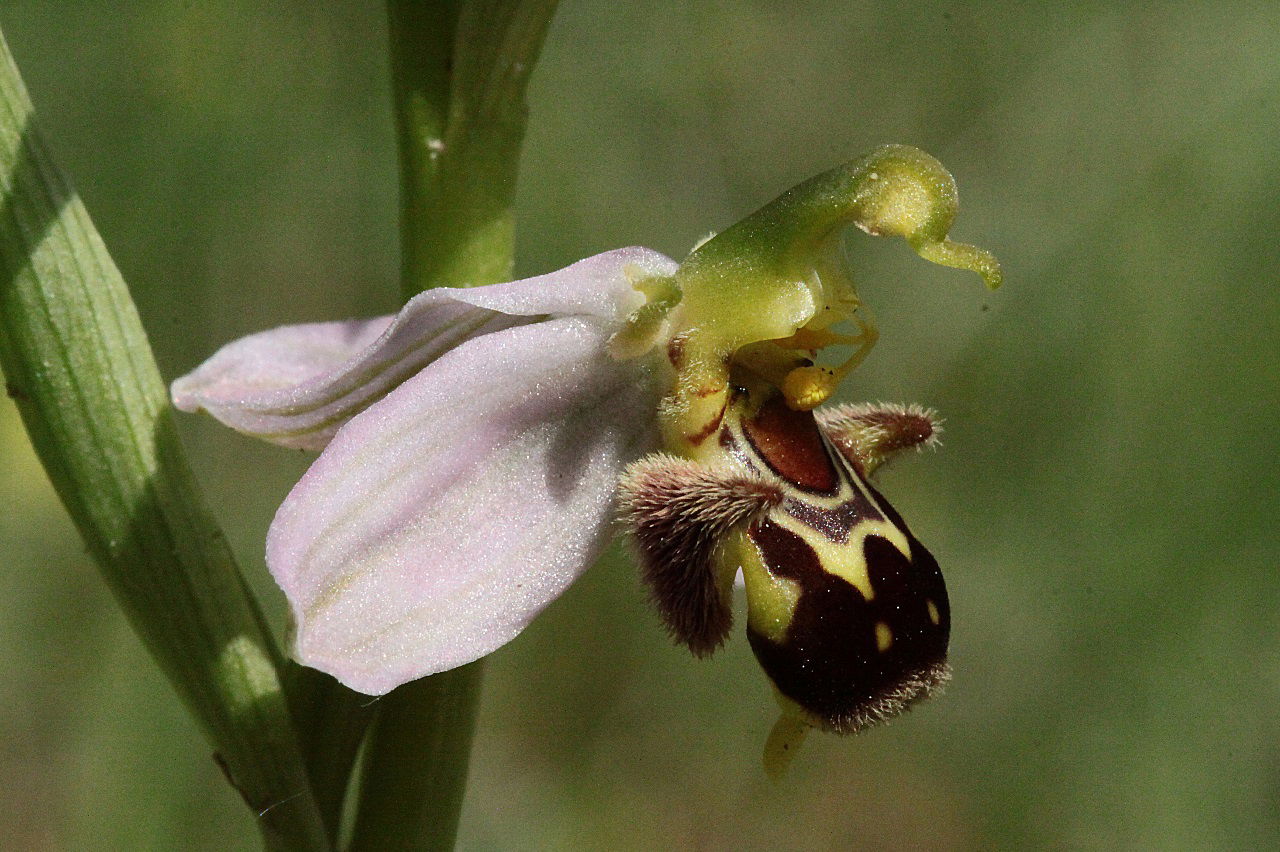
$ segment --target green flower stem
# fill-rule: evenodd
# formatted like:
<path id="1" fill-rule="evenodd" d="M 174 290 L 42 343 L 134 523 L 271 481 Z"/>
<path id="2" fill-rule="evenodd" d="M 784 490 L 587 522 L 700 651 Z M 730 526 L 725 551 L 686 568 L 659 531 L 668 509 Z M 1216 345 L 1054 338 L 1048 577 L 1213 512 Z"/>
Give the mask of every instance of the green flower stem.
<path id="1" fill-rule="evenodd" d="M 402 292 L 406 299 L 435 286 L 478 286 L 511 279 L 514 253 L 514 199 L 520 149 L 526 122 L 525 90 L 556 6 L 554 0 L 388 0 L 395 108 L 401 164 L 402 206 Z M 354 849 L 449 849 L 453 846 L 465 785 L 482 666 L 479 662 L 399 688 L 384 698 L 368 746 L 353 844 Z"/>
<path id="2" fill-rule="evenodd" d="M 33 120 L 33 109 L 7 47 L 0 34 L 0 304 L 0 365 L 36 450 L 60 496 L 130 622 L 209 737 L 230 780 L 254 812 L 269 849 L 327 849 L 329 845 L 309 784 L 281 684 L 279 655 L 221 534 L 205 510 L 175 434 L 166 392 L 127 288 L 78 197 L 52 165 Z"/>
<path id="3" fill-rule="evenodd" d="M 388 0 L 388 10 L 391 68 L 400 180 L 402 288 L 405 300 L 432 286 L 440 260 L 433 252 L 442 223 L 435 221 L 443 207 L 441 176 L 445 135 L 449 117 L 451 66 L 453 61 L 453 47 L 463 0 Z"/>
<path id="4" fill-rule="evenodd" d="M 435 286 L 476 286 L 509 280 L 514 266 L 514 193 L 527 114 L 524 93 L 557 3 L 552 0 L 389 0 L 393 81 L 401 163 L 403 282 L 405 298 Z"/>
<path id="5" fill-rule="evenodd" d="M 380 852 L 384 850 L 452 850 L 465 791 L 466 771 L 479 696 L 483 660 L 466 666 L 404 685 L 383 700 L 365 761 L 372 770 L 366 775 L 356 829 L 351 846 L 352 852 Z"/>
<path id="6" fill-rule="evenodd" d="M 351 775 L 360 746 L 373 719 L 379 702 L 373 697 L 354 692 L 326 674 L 288 660 L 284 667 L 284 680 L 313 792 L 331 842 L 336 845 Z"/>

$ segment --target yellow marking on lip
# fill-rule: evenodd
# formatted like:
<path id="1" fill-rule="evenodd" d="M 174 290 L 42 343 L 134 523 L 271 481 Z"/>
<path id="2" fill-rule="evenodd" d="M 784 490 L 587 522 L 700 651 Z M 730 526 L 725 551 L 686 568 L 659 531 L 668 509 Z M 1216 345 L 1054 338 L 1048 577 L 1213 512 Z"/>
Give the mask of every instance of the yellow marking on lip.
<path id="1" fill-rule="evenodd" d="M 930 598 L 927 602 L 927 609 L 930 620 L 933 625 L 938 626 L 940 623 L 940 612 L 935 602 Z"/>
<path id="2" fill-rule="evenodd" d="M 891 647 L 893 640 L 892 631 L 887 623 L 881 621 L 876 623 L 875 628 L 876 643 L 878 650 L 882 653 L 887 651 Z"/>
<path id="3" fill-rule="evenodd" d="M 779 644 L 784 643 L 802 590 L 794 580 L 774 575 L 766 566 L 757 547 L 744 530 L 732 534 L 721 552 L 721 566 L 741 567 L 748 603 L 748 625 L 757 633 Z"/>
<path id="4" fill-rule="evenodd" d="M 887 520 L 863 520 L 856 524 L 850 531 L 845 544 L 834 542 L 779 509 L 775 509 L 768 517 L 777 525 L 801 537 L 813 550 L 818 557 L 821 567 L 826 571 L 845 580 L 859 590 L 866 601 L 874 600 L 875 594 L 868 572 L 863 543 L 866 536 L 877 535 L 887 540 L 906 557 L 910 559 L 910 548 L 906 537 L 900 529 Z"/>

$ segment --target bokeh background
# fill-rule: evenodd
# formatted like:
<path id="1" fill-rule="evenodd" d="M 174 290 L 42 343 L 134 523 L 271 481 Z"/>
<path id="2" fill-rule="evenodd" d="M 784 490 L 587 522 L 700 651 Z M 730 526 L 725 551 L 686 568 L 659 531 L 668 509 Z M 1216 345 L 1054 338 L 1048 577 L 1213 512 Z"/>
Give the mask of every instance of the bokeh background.
<path id="1" fill-rule="evenodd" d="M 677 255 L 799 180 L 889 140 L 919 145 L 945 161 L 961 183 L 957 236 L 995 249 L 1006 265 L 1006 288 L 989 295 L 974 277 L 921 263 L 901 244 L 850 234 L 848 249 L 884 333 L 876 352 L 846 385 L 847 397 L 928 402 L 948 418 L 944 451 L 906 460 L 883 474 L 882 487 L 945 566 L 954 608 L 953 686 L 905 718 L 856 738 L 812 737 L 785 782 L 770 785 L 758 764 L 775 705 L 741 635 L 711 661 L 697 661 L 669 645 L 627 559 L 614 554 L 489 663 L 460 845 L 464 849 L 1254 849 L 1280 846 L 1280 242 L 1280 5 L 1261 2 L 1108 3 L 616 2 L 565 0 L 533 81 L 531 126 L 521 182 L 518 273 L 540 273 L 609 247 L 640 243 Z M 386 312 L 396 305 L 396 190 L 381 4 L 262 0 L 108 3 L 7 0 L 0 17 L 59 161 L 70 172 L 131 286 L 166 377 L 176 378 L 228 339 L 275 324 Z M 255 849 L 256 832 L 198 734 L 122 620 L 32 456 L 12 404 L 0 401 L 0 849 Z M 277 615 L 283 603 L 264 574 L 261 544 L 274 507 L 308 461 L 184 416 L 180 426 L 208 495 L 254 583 Z"/>

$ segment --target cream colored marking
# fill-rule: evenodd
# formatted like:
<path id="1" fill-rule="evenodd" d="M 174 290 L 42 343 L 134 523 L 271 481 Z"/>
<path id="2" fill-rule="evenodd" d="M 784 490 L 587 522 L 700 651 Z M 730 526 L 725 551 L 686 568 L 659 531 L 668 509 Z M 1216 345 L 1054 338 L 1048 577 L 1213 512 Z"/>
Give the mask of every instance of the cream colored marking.
<path id="1" fill-rule="evenodd" d="M 937 606 L 933 600 L 931 599 L 926 601 L 929 618 L 932 624 L 936 626 L 940 624 L 940 614 Z"/>
<path id="2" fill-rule="evenodd" d="M 893 640 L 892 631 L 887 623 L 881 621 L 876 623 L 875 628 L 876 643 L 878 650 L 882 653 L 888 651 L 892 644 Z"/>
<path id="3" fill-rule="evenodd" d="M 735 532 L 722 550 L 722 560 L 741 565 L 748 604 L 748 624 L 755 632 L 779 644 L 784 643 L 801 591 L 796 581 L 773 575 L 765 566 L 758 549 L 745 532 Z"/>
<path id="4" fill-rule="evenodd" d="M 868 574 L 863 544 L 867 535 L 877 535 L 889 541 L 905 556 L 909 558 L 910 551 L 907 539 L 900 529 L 887 520 L 863 520 L 856 524 L 850 531 L 845 544 L 836 543 L 779 509 L 774 509 L 769 518 L 780 526 L 801 537 L 816 553 L 824 570 L 845 580 L 858 589 L 868 602 L 876 596 Z"/>

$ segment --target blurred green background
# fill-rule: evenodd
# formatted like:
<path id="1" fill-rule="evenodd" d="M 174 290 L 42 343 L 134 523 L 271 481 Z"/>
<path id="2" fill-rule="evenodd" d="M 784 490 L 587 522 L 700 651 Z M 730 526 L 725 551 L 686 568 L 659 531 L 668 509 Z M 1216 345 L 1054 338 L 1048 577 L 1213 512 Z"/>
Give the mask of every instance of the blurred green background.
<path id="1" fill-rule="evenodd" d="M 877 351 L 846 385 L 846 397 L 926 402 L 948 418 L 945 450 L 899 463 L 881 484 L 946 569 L 953 604 L 952 687 L 902 720 L 855 738 L 812 737 L 783 784 L 767 783 L 758 764 L 775 705 L 741 635 L 709 662 L 670 647 L 626 558 L 607 559 L 489 664 L 460 847 L 486 849 L 1273 848 L 1280 844 L 1280 242 L 1280 5 L 1261 2 L 1130 3 L 614 2 L 565 0 L 534 78 L 530 130 L 520 190 L 519 274 L 535 274 L 617 245 L 646 244 L 676 256 L 796 182 L 886 141 L 919 144 L 957 174 L 963 204 L 955 235 L 997 250 L 1006 267 L 1006 288 L 988 295 L 974 277 L 921 263 L 902 245 L 851 234 L 848 248 L 884 333 Z M 59 161 L 73 177 L 132 289 L 166 377 L 181 375 L 230 338 L 280 323 L 387 312 L 396 306 L 396 195 L 382 5 L 301 2 L 8 2 L 0 19 Z M 12 404 L 0 399 L 0 849 L 255 849 L 257 832 L 202 741 L 116 610 L 30 452 Z M 253 580 L 277 615 L 283 606 L 262 568 L 262 540 L 274 507 L 308 462 L 184 415 L 180 425 L 209 497 Z"/>

